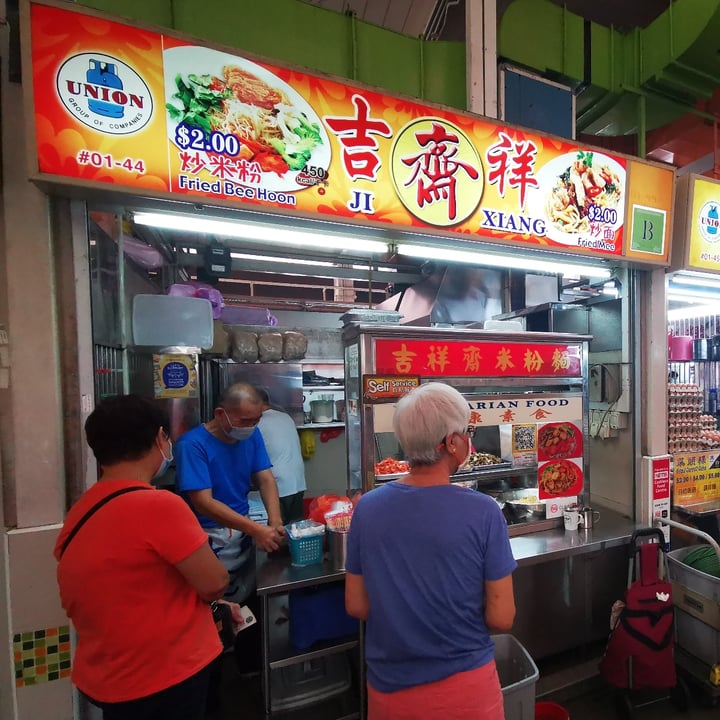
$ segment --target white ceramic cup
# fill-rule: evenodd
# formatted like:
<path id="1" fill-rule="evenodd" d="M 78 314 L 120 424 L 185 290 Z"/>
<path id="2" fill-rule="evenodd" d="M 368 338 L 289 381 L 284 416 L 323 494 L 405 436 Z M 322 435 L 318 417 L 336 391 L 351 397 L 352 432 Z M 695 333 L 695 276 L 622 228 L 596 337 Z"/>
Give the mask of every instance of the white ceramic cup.
<path id="1" fill-rule="evenodd" d="M 582 514 L 576 509 L 566 509 L 563 512 L 564 526 L 566 531 L 577 531 L 581 523 L 582 525 Z"/>

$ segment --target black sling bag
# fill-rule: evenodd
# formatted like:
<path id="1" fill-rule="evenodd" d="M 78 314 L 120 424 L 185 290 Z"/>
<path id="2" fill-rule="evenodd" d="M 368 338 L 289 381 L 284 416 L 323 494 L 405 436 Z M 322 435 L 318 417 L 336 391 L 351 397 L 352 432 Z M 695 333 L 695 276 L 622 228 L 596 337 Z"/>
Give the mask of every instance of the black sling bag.
<path id="1" fill-rule="evenodd" d="M 63 556 L 69 544 L 74 538 L 83 525 L 103 506 L 116 497 L 130 492 L 142 490 L 151 490 L 151 487 L 139 487 L 135 486 L 121 489 L 109 494 L 103 498 L 88 510 L 85 514 L 74 527 L 63 543 L 60 549 L 59 560 Z"/>

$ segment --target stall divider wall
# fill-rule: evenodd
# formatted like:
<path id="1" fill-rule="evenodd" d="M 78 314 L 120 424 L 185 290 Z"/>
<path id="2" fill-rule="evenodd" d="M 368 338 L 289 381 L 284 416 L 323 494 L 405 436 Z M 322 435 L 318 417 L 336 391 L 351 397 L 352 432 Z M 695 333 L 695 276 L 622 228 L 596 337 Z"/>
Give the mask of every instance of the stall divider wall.
<path id="1" fill-rule="evenodd" d="M 45 675 L 35 684 L 26 683 L 23 670 L 19 679 L 12 663 L 14 648 L 22 634 L 66 627 L 68 622 L 60 606 L 51 551 L 65 512 L 66 459 L 63 444 L 66 433 L 78 433 L 77 425 L 65 419 L 60 342 L 76 343 L 74 338 L 60 338 L 58 314 L 74 314 L 74 299 L 59 296 L 56 260 L 59 252 L 72 257 L 72 249 L 67 238 L 56 238 L 51 231 L 48 197 L 27 181 L 26 150 L 33 139 L 27 135 L 26 117 L 16 109 L 22 106 L 22 87 L 8 80 L 7 66 L 4 62 L 1 81 L 2 113 L 2 214 L 0 218 L 0 324 L 7 335 L 8 359 L 7 385 L 0 388 L 0 445 L 4 514 L 2 545 L 3 582 L 0 588 L 0 638 L 5 638 L 0 665 L 0 714 L 9 720 L 39 718 L 65 720 L 73 715 L 72 690 L 68 674 L 50 683 Z M 2 33 L 2 58 L 9 58 L 8 33 Z"/>

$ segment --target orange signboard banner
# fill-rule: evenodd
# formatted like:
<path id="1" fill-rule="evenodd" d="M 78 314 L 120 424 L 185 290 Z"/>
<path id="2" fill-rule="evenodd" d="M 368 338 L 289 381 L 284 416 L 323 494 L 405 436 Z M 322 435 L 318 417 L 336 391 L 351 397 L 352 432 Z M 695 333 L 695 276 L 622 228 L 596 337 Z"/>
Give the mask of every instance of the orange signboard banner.
<path id="1" fill-rule="evenodd" d="M 556 138 L 546 137 L 477 116 L 461 114 L 203 46 L 77 10 L 36 3 L 30 5 L 31 60 L 38 171 L 44 179 L 70 178 L 154 193 L 166 193 L 350 221 L 456 233 L 465 240 L 481 239 L 600 256 L 622 256 L 628 188 L 628 162 L 625 158 Z"/>

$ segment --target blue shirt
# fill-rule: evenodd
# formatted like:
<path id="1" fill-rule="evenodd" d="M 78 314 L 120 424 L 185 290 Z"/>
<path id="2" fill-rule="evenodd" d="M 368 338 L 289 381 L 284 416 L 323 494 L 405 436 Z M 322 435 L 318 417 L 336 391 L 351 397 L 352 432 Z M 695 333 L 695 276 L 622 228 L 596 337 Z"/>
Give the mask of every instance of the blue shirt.
<path id="1" fill-rule="evenodd" d="M 361 575 L 368 593 L 370 606 L 366 637 L 366 655 L 369 683 L 379 692 L 391 692 L 421 684 L 438 681 L 457 673 L 478 668 L 493 659 L 494 647 L 484 620 L 484 583 L 507 577 L 517 566 L 511 552 L 506 521 L 494 500 L 480 492 L 450 485 L 419 487 L 390 482 L 362 497 L 354 512 L 348 542 L 346 569 L 351 573 Z"/>
<path id="2" fill-rule="evenodd" d="M 271 464 L 261 435 L 257 427 L 247 440 L 230 443 L 221 441 L 212 435 L 202 424 L 185 433 L 176 444 L 177 481 L 180 492 L 184 494 L 189 491 L 211 489 L 213 498 L 222 502 L 241 515 L 247 515 L 249 511 L 248 494 L 252 474 L 270 468 Z M 196 513 L 202 527 L 218 527 L 217 523 L 209 518 Z"/>

